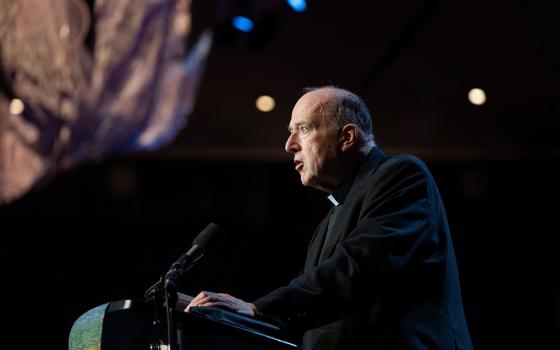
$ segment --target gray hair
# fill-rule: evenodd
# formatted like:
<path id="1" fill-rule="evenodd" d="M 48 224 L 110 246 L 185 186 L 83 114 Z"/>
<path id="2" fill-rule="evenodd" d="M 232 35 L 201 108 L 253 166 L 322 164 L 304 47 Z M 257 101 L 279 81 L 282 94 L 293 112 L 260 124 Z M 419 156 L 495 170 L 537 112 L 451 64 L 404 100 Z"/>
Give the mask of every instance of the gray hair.
<path id="1" fill-rule="evenodd" d="M 304 93 L 322 89 L 334 89 L 337 93 L 336 98 L 319 105 L 317 112 L 328 118 L 331 122 L 333 128 L 338 129 L 342 128 L 345 124 L 352 123 L 356 125 L 362 134 L 366 141 L 369 140 L 374 141 L 374 137 L 372 129 L 372 119 L 370 111 L 362 99 L 357 95 L 347 90 L 339 88 L 335 86 L 329 85 L 330 86 L 312 87 L 304 88 Z"/>

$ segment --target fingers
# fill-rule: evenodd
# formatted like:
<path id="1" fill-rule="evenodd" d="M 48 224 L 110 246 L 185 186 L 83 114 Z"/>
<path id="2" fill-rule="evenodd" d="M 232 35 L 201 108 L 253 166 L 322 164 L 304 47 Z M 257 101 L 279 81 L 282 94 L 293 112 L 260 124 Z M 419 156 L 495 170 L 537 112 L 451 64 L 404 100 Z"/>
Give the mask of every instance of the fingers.
<path id="1" fill-rule="evenodd" d="M 232 297 L 226 294 L 220 293 L 215 293 L 206 291 L 202 291 L 191 301 L 185 310 L 187 313 L 190 309 L 190 307 L 196 306 L 200 306 L 207 307 L 216 306 L 216 303 L 220 303 L 227 304 L 227 300 Z"/>
<path id="2" fill-rule="evenodd" d="M 216 307 L 225 308 L 232 311 L 237 311 L 229 304 L 225 302 L 220 301 L 216 301 L 214 302 L 208 302 L 202 305 L 198 305 L 204 307 Z"/>
<path id="3" fill-rule="evenodd" d="M 222 293 L 215 293 L 206 291 L 202 291 L 192 300 L 184 311 L 189 312 L 191 307 L 196 307 L 200 306 L 205 307 L 220 307 L 225 308 L 232 311 L 251 316 L 255 315 L 254 314 L 254 306 L 240 299 L 234 297 L 228 294 Z"/>

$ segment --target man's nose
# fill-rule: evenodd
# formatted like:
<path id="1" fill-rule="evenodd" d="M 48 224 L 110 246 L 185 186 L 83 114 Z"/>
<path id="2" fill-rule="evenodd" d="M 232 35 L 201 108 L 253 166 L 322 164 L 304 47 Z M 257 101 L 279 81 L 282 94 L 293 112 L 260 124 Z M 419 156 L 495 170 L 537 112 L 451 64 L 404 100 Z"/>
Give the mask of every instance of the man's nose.
<path id="1" fill-rule="evenodd" d="M 292 133 L 288 138 L 285 145 L 285 151 L 295 153 L 299 149 L 299 145 L 297 142 L 295 134 Z"/>

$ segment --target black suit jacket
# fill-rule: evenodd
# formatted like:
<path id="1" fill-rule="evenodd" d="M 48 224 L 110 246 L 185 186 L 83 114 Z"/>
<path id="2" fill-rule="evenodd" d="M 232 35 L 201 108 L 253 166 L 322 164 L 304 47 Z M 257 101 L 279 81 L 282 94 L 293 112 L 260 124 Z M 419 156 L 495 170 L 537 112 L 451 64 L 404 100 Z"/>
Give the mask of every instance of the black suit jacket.
<path id="1" fill-rule="evenodd" d="M 310 244 L 305 266 L 301 274 L 288 284 L 253 302 L 262 313 L 283 320 L 289 327 L 305 330 L 302 349 L 473 349 L 463 311 L 457 267 L 444 207 L 435 183 L 428 169 L 421 160 L 411 155 L 385 156 L 378 148 L 374 148 L 354 178 L 346 185 L 348 189 L 333 228 L 333 235 L 324 243 L 326 251 L 319 258 L 327 228 L 329 214 L 320 224 Z"/>

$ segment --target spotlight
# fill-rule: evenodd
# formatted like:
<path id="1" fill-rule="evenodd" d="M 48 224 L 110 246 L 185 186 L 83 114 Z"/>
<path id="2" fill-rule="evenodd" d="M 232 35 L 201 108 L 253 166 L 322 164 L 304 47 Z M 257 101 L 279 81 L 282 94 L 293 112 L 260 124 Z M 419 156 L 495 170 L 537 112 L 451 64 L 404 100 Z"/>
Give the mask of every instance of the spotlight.
<path id="1" fill-rule="evenodd" d="M 275 101 L 271 96 L 263 95 L 259 97 L 258 97 L 255 103 L 256 107 L 259 111 L 265 112 L 269 112 L 273 110 L 275 107 Z"/>
<path id="2" fill-rule="evenodd" d="M 232 21 L 233 26 L 237 29 L 244 32 L 250 32 L 253 28 L 253 21 L 248 18 L 241 16 L 235 16 Z"/>
<path id="3" fill-rule="evenodd" d="M 486 96 L 485 92 L 481 89 L 477 88 L 474 88 L 470 90 L 468 94 L 468 98 L 471 103 L 475 105 L 481 105 L 485 103 L 486 101 Z"/>
<path id="4" fill-rule="evenodd" d="M 287 0 L 288 3 L 293 10 L 297 12 L 302 12 L 306 10 L 307 6 L 306 1 L 304 0 Z"/>
<path id="5" fill-rule="evenodd" d="M 19 99 L 17 98 L 15 98 L 11 100 L 9 104 L 9 110 L 11 114 L 15 115 L 19 115 L 23 112 L 25 107 L 23 102 Z"/>

